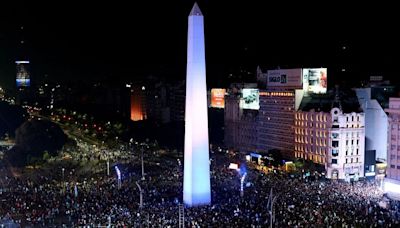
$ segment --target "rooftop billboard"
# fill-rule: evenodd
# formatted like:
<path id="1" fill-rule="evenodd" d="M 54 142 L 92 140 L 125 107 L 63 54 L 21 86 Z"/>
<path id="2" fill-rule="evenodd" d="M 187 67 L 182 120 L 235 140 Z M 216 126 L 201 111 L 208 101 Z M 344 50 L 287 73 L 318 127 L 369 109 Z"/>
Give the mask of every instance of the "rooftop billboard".
<path id="1" fill-rule="evenodd" d="M 302 69 L 281 69 L 279 70 L 270 70 L 268 71 L 267 82 L 267 87 L 294 87 L 301 88 L 302 84 Z"/>
<path id="2" fill-rule="evenodd" d="M 325 94 L 327 91 L 327 68 L 304 68 L 303 71 L 303 90 L 305 94 Z"/>
<path id="3" fill-rule="evenodd" d="M 224 108 L 225 102 L 224 100 L 226 91 L 225 89 L 212 88 L 214 89 L 211 89 L 211 102 L 210 106 L 214 108 Z"/>
<path id="4" fill-rule="evenodd" d="M 242 96 L 240 100 L 240 104 L 239 105 L 241 109 L 246 109 L 259 110 L 260 107 L 259 102 L 259 90 L 257 89 L 253 89 L 246 88 L 242 89 Z"/>

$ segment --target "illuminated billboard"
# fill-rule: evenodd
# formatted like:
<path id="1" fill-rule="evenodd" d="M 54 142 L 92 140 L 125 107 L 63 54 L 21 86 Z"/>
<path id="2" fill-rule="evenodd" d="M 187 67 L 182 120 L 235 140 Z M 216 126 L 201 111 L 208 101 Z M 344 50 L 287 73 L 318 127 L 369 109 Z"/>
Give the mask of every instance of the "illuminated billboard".
<path id="1" fill-rule="evenodd" d="M 267 87 L 292 87 L 301 88 L 302 84 L 302 70 L 300 69 L 282 69 L 278 70 L 270 70 L 268 71 L 267 82 Z"/>
<path id="2" fill-rule="evenodd" d="M 257 89 L 253 89 L 245 88 L 243 89 L 242 90 L 242 96 L 240 100 L 240 108 L 242 109 L 246 109 L 259 110 L 260 106 L 259 105 L 259 90 Z"/>
<path id="3" fill-rule="evenodd" d="M 17 87 L 29 87 L 30 85 L 30 79 L 18 79 L 17 77 L 16 82 Z"/>
<path id="4" fill-rule="evenodd" d="M 16 79 L 16 83 L 17 87 L 29 87 L 30 85 L 30 73 L 28 67 L 29 69 L 29 61 L 17 61 L 14 63 L 18 64 L 16 66 L 17 70 Z"/>
<path id="5" fill-rule="evenodd" d="M 303 71 L 303 90 L 306 95 L 311 94 L 323 94 L 327 92 L 327 68 L 304 68 Z"/>
<path id="6" fill-rule="evenodd" d="M 224 99 L 226 90 L 224 89 L 218 89 L 214 88 L 216 89 L 211 89 L 211 104 L 210 106 L 214 108 L 224 108 Z"/>

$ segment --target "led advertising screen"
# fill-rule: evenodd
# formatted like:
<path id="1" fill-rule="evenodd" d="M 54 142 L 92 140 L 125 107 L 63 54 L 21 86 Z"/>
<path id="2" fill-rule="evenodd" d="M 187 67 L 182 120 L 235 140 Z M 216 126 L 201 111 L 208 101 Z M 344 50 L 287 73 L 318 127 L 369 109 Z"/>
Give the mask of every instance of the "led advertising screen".
<path id="1" fill-rule="evenodd" d="M 323 94 L 327 92 L 327 68 L 304 68 L 303 71 L 303 89 L 305 94 Z"/>
<path id="2" fill-rule="evenodd" d="M 242 96 L 240 100 L 240 108 L 242 109 L 246 109 L 259 110 L 260 106 L 259 105 L 259 90 L 257 89 L 253 89 L 245 88 L 243 89 L 242 90 Z"/>
<path id="3" fill-rule="evenodd" d="M 29 87 L 30 85 L 30 79 L 18 79 L 17 77 L 16 82 L 17 87 Z"/>
<path id="4" fill-rule="evenodd" d="M 267 83 L 267 87 L 294 87 L 301 88 L 302 84 L 302 69 L 281 69 L 279 70 L 269 70 L 268 72 Z"/>
<path id="5" fill-rule="evenodd" d="M 211 89 L 211 107 L 216 108 L 224 108 L 224 99 L 226 90 L 225 89 L 221 89 L 213 88 L 215 89 Z"/>

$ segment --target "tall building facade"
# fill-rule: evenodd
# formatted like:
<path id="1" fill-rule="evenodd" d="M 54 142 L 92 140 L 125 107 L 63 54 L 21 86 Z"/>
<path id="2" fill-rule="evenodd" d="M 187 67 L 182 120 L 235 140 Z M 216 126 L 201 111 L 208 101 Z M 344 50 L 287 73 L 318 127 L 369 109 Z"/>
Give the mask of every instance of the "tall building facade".
<path id="1" fill-rule="evenodd" d="M 30 75 L 29 66 L 30 62 L 28 61 L 16 61 L 16 84 L 17 88 L 25 87 L 29 87 L 30 85 Z"/>
<path id="2" fill-rule="evenodd" d="M 385 109 L 388 114 L 388 140 L 387 144 L 388 148 L 387 163 L 387 178 L 398 180 L 400 180 L 400 98 L 389 98 L 389 108 Z"/>
<path id="3" fill-rule="evenodd" d="M 257 73 L 259 81 L 266 80 L 266 89 L 260 91 L 260 107 L 258 121 L 258 141 L 257 146 L 258 150 L 266 152 L 273 149 L 279 150 L 285 158 L 293 158 L 294 156 L 293 150 L 294 146 L 294 114 L 300 103 L 303 96 L 302 75 L 302 69 L 288 69 L 270 70 L 264 73 L 258 67 Z"/>
<path id="4" fill-rule="evenodd" d="M 327 178 L 335 179 L 354 180 L 364 176 L 365 136 L 365 118 L 364 113 L 344 113 L 340 108 L 336 107 L 327 112 L 315 112 L 314 110 L 306 111 L 298 111 L 295 116 L 295 156 L 325 166 L 326 174 Z"/>
<path id="5" fill-rule="evenodd" d="M 185 81 L 183 81 L 175 84 L 170 87 L 169 103 L 170 109 L 170 117 L 171 121 L 177 122 L 181 122 L 184 121 L 185 117 Z"/>
<path id="6" fill-rule="evenodd" d="M 146 106 L 145 99 L 146 101 L 145 90 L 145 86 L 133 85 L 130 88 L 131 93 L 130 96 L 131 97 L 130 104 L 130 119 L 133 121 L 139 121 L 147 119 L 146 110 Z"/>
<path id="7" fill-rule="evenodd" d="M 357 179 L 364 176 L 365 139 L 365 118 L 364 113 L 344 113 L 338 108 L 331 109 L 332 122 L 332 126 L 330 130 L 330 136 L 331 140 L 330 147 L 327 156 L 327 162 L 326 166 L 328 178 L 336 179 L 344 179 L 348 180 L 353 179 Z"/>
<path id="8" fill-rule="evenodd" d="M 241 115 L 239 105 L 240 100 L 239 99 L 236 94 L 230 94 L 225 96 L 224 122 L 225 126 L 224 139 L 224 144 L 230 147 L 234 148 L 238 148 L 239 143 L 239 135 L 240 117 Z"/>
<path id="9" fill-rule="evenodd" d="M 225 95 L 224 126 L 224 144 L 229 147 L 237 150 L 246 152 L 251 151 L 257 151 L 258 129 L 257 125 L 258 123 L 258 110 L 246 109 L 242 108 L 243 102 L 243 95 L 242 93 L 243 89 L 255 89 L 258 85 L 251 83 L 234 83 L 228 90 L 226 97 Z"/>
<path id="10" fill-rule="evenodd" d="M 375 99 L 371 99 L 371 88 L 356 88 L 355 91 L 362 109 L 365 114 L 365 151 L 376 150 L 376 160 L 382 162 L 386 162 L 387 158 L 388 126 L 388 119 L 387 115 L 382 107 L 379 102 Z"/>
<path id="11" fill-rule="evenodd" d="M 277 149 L 286 157 L 293 157 L 294 137 L 293 124 L 294 126 L 295 100 L 295 90 L 277 89 L 268 89 L 270 90 L 260 92 L 260 108 L 258 116 L 257 133 L 258 133 L 257 146 L 257 150 L 266 152 L 272 149 Z"/>
<path id="12" fill-rule="evenodd" d="M 313 110 L 309 111 L 299 111 L 295 114 L 295 118 L 294 133 L 295 133 L 294 146 L 295 157 L 311 161 L 318 164 L 325 165 L 327 160 L 327 155 L 329 151 L 330 137 L 330 129 L 332 125 L 330 113 L 322 112 L 316 112 Z"/>

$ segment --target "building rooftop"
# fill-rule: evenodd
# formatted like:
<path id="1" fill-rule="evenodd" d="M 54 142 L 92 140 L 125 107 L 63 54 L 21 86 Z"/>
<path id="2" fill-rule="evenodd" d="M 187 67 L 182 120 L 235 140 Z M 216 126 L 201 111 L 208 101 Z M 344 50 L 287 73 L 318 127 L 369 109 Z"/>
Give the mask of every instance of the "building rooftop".
<path id="1" fill-rule="evenodd" d="M 313 94 L 308 97 L 303 97 L 303 98 L 299 107 L 299 110 L 304 111 L 310 111 L 314 109 L 317 112 L 330 112 L 332 108 L 337 107 L 341 107 L 343 113 L 362 112 L 362 110 L 359 103 L 355 92 L 351 90 L 339 90 L 337 99 L 335 98 L 336 94 L 331 90 L 326 94 Z"/>

